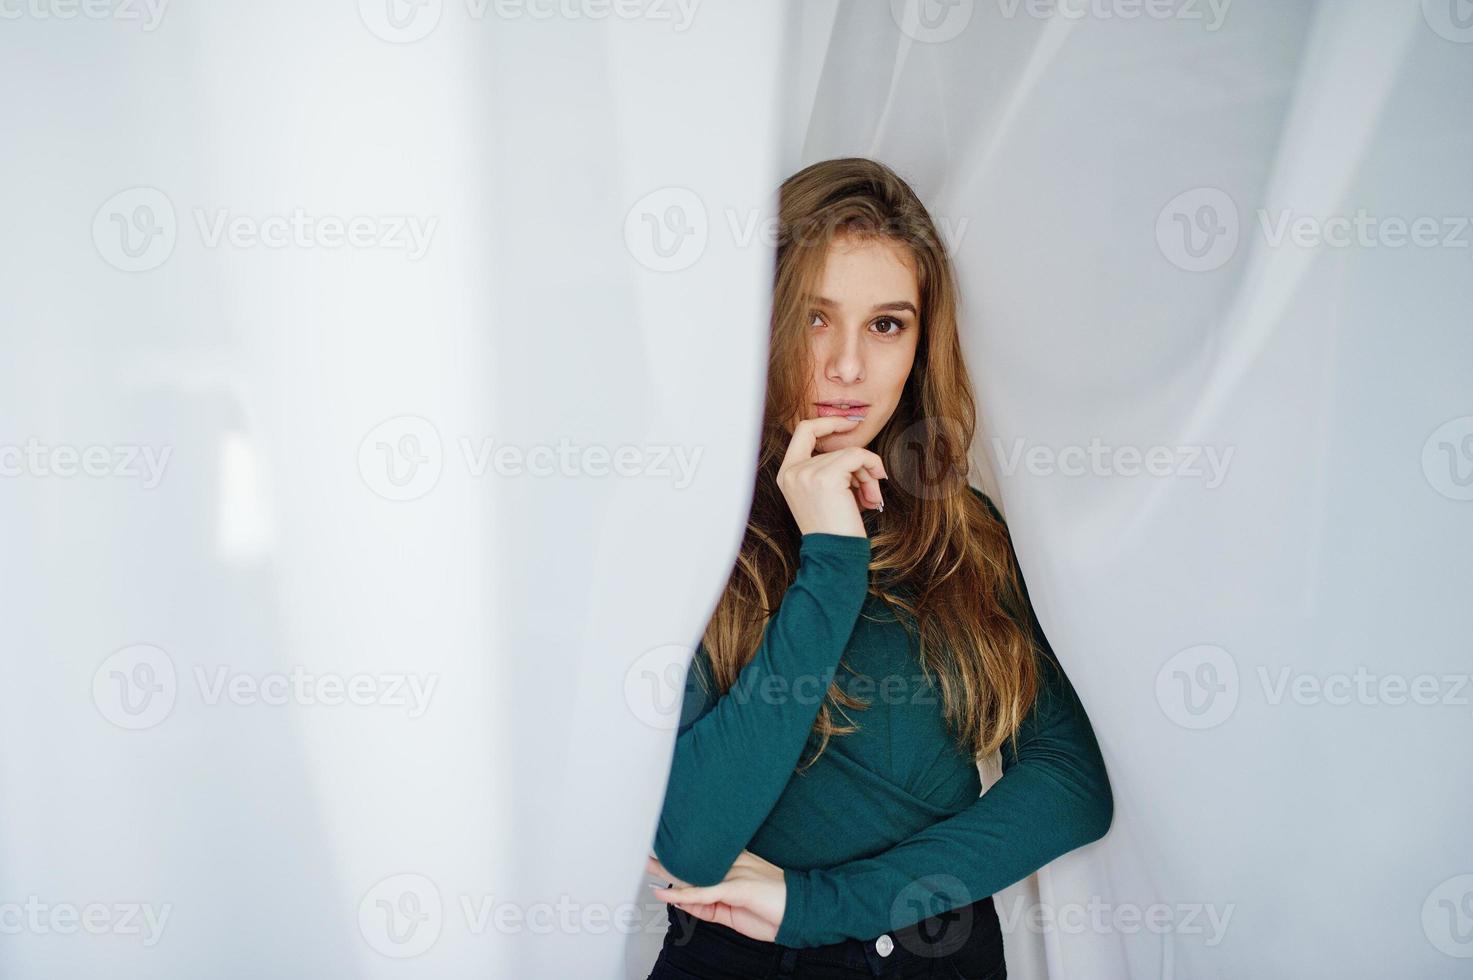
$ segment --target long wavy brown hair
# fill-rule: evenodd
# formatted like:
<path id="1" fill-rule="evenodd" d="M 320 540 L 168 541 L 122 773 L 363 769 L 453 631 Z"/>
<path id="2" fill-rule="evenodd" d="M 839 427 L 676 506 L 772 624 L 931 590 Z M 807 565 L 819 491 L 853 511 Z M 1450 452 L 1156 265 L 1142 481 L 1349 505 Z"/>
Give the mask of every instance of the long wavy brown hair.
<path id="1" fill-rule="evenodd" d="M 790 425 L 803 417 L 813 368 L 808 326 L 830 243 L 838 236 L 880 236 L 903 244 L 914 263 L 921 298 L 919 346 L 896 412 L 868 447 L 885 461 L 885 511 L 861 510 L 871 544 L 870 595 L 880 597 L 910 633 L 924 670 L 938 682 L 946 720 L 961 749 L 982 760 L 1013 736 L 1033 703 L 1040 681 L 1026 602 L 1006 528 L 967 484 L 968 454 L 976 426 L 975 403 L 958 336 L 957 290 L 950 258 L 925 207 L 907 183 L 886 166 L 866 158 L 842 158 L 815 163 L 781 184 L 766 400 L 754 495 L 737 561 L 703 637 L 716 692 L 724 694 L 754 655 L 769 619 L 796 575 L 801 535 L 775 479 L 791 438 Z M 818 748 L 796 771 L 800 774 L 820 758 L 832 737 L 855 732 L 858 725 L 837 723 L 833 715 L 869 707 L 833 682 L 827 690 L 808 743 Z"/>

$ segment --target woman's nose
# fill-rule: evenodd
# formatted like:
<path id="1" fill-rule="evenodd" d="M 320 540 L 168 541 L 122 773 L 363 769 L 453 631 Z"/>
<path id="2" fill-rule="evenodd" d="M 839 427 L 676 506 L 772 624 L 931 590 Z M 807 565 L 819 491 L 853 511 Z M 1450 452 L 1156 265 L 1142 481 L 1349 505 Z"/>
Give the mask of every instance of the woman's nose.
<path id="1" fill-rule="evenodd" d="M 827 376 L 836 380 L 848 382 L 863 380 L 863 353 L 857 332 L 844 331 L 841 336 L 834 337 L 828 355 L 826 368 Z"/>

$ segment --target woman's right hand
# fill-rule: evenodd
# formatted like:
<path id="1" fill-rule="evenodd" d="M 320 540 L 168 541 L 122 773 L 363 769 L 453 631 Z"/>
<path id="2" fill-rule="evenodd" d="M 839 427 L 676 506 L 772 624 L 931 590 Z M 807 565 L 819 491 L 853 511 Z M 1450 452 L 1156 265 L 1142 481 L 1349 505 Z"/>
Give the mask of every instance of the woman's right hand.
<path id="1" fill-rule="evenodd" d="M 880 455 L 861 447 L 848 447 L 815 455 L 817 440 L 822 436 L 851 429 L 859 423 L 841 416 L 829 416 L 801 420 L 797 423 L 776 480 L 802 534 L 827 533 L 862 537 L 867 535 L 859 509 L 861 505 L 882 509 L 883 503 L 878 480 L 888 477 Z"/>

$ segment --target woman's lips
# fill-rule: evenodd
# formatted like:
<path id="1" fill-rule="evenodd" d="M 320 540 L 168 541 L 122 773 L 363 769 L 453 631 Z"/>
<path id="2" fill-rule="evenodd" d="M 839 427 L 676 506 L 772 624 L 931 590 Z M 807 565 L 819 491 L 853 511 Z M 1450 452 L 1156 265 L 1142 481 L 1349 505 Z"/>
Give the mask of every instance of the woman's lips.
<path id="1" fill-rule="evenodd" d="M 820 417 L 840 416 L 864 418 L 867 414 L 869 406 L 865 405 L 846 408 L 824 404 L 816 404 Z"/>

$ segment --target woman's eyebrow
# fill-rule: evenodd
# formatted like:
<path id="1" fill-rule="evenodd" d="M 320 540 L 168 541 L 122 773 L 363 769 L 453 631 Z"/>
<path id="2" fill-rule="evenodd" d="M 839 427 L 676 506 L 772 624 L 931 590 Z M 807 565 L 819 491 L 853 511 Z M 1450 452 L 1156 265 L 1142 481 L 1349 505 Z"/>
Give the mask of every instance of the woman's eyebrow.
<path id="1" fill-rule="evenodd" d="M 914 314 L 918 313 L 916 307 L 910 301 L 900 300 L 878 304 L 872 307 L 872 312 L 881 311 L 908 311 Z M 810 302 L 814 305 L 822 307 L 836 308 L 842 305 L 825 297 L 810 297 Z"/>
<path id="2" fill-rule="evenodd" d="M 892 302 L 876 305 L 873 309 L 875 311 L 910 311 L 913 315 L 917 313 L 916 307 L 909 301 L 894 301 Z"/>

